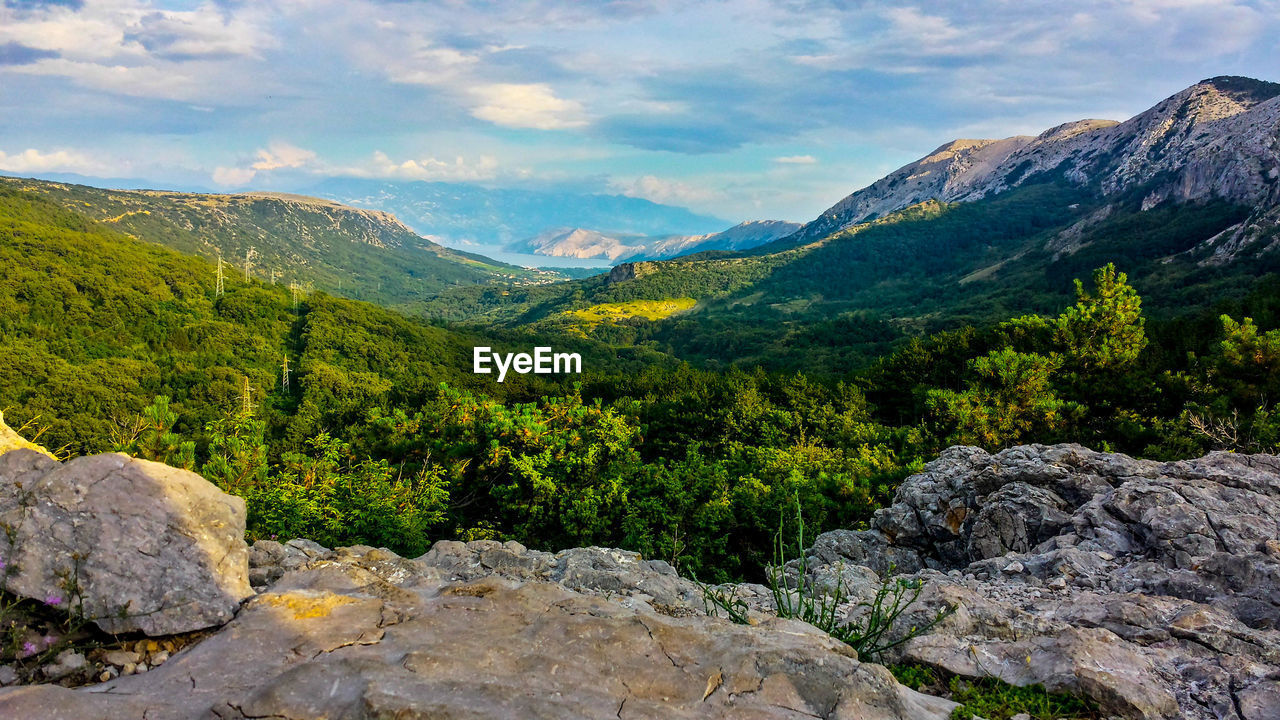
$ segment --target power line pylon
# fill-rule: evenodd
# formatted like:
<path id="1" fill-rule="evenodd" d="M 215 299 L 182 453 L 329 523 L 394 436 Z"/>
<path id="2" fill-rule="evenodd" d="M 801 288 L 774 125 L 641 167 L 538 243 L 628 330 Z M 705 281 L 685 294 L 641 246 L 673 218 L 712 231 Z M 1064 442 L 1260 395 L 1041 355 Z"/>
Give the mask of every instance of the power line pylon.
<path id="1" fill-rule="evenodd" d="M 249 383 L 249 379 L 246 375 L 243 380 L 242 399 L 242 414 L 246 417 L 251 417 L 254 409 L 252 401 L 252 390 Z"/>
<path id="2" fill-rule="evenodd" d="M 244 264 L 244 281 L 248 283 L 250 276 L 250 272 L 252 265 L 252 259 L 256 253 L 255 248 L 250 247 L 246 253 Z"/>
<path id="3" fill-rule="evenodd" d="M 290 381 L 288 359 L 286 355 L 283 360 L 282 371 L 282 388 L 286 393 L 289 389 Z"/>
<path id="4" fill-rule="evenodd" d="M 221 253 L 219 252 L 216 277 L 215 299 L 224 296 L 224 282 L 223 261 Z"/>

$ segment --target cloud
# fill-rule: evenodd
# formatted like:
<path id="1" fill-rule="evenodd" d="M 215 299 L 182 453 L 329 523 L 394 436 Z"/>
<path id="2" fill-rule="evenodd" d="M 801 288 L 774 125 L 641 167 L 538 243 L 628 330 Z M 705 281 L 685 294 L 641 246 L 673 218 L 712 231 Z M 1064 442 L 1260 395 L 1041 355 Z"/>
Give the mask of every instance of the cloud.
<path id="1" fill-rule="evenodd" d="M 800 165 L 809 165 L 816 164 L 818 161 L 813 155 L 805 155 L 781 156 L 773 158 L 773 162 L 781 164 Z"/>
<path id="2" fill-rule="evenodd" d="M 11 65 L 26 65 L 44 59 L 58 57 L 58 52 L 31 47 L 17 42 L 11 41 L 6 43 L 0 43 L 0 66 Z"/>
<path id="3" fill-rule="evenodd" d="M 434 181 L 477 181 L 493 179 L 498 173 L 499 165 L 495 158 L 483 155 L 473 162 L 459 156 L 451 161 L 428 157 L 395 161 L 382 151 L 375 151 L 370 162 L 363 165 L 338 169 L 335 174 L 358 177 Z"/>
<path id="4" fill-rule="evenodd" d="M 12 71 L 39 76 L 65 77 L 81 87 L 98 93 L 224 104 L 245 87 L 266 88 L 275 82 L 275 73 L 265 74 L 250 66 L 265 59 L 265 50 L 279 46 L 271 25 L 277 17 L 269 4 L 242 4 L 211 0 L 187 9 L 157 9 L 151 0 L 102 0 L 84 3 L 48 2 L 7 2 L 0 6 L 0 47 L 16 43 L 31 49 L 19 54 L 24 62 L 7 64 Z"/>
<path id="5" fill-rule="evenodd" d="M 158 57 L 175 60 L 186 60 L 200 58 L 229 58 L 239 56 L 260 58 L 263 50 L 275 46 L 275 38 L 265 27 L 264 18 L 253 13 L 237 12 L 211 4 L 204 4 L 191 11 L 157 11 L 146 14 L 127 27 L 122 38 L 124 43 L 137 43 Z"/>
<path id="6" fill-rule="evenodd" d="M 612 189 L 626 196 L 646 199 L 661 204 L 684 206 L 705 204 L 724 198 L 720 191 L 679 181 L 660 178 L 653 175 L 645 175 L 629 180 L 615 180 L 610 183 Z"/>
<path id="7" fill-rule="evenodd" d="M 269 171 L 284 168 L 297 168 L 305 166 L 315 160 L 317 156 L 315 152 L 283 142 L 272 142 L 268 148 L 257 150 L 257 160 L 251 166 L 252 170 L 263 171 Z"/>
<path id="8" fill-rule="evenodd" d="M 217 185 L 228 187 L 245 185 L 254 179 L 258 172 L 250 168 L 240 168 L 219 166 L 212 172 L 212 179 Z"/>
<path id="9" fill-rule="evenodd" d="M 226 166 L 217 166 L 211 176 L 216 184 L 224 186 L 243 186 L 250 182 L 261 172 L 268 172 L 283 169 L 297 169 L 315 165 L 318 155 L 313 151 L 295 146 L 286 142 L 274 141 L 268 147 L 257 150 L 254 161 L 246 167 Z"/>
<path id="10" fill-rule="evenodd" d="M 580 102 L 558 98 L 548 85 L 540 83 L 526 84 L 499 83 L 473 88 L 470 93 L 477 103 L 470 111 L 474 117 L 505 127 L 541 129 L 546 130 L 580 127 L 586 124 Z"/>
<path id="11" fill-rule="evenodd" d="M 0 169 L 18 173 L 71 172 L 86 174 L 106 173 L 108 167 L 106 163 L 97 160 L 82 152 L 70 150 L 58 150 L 46 153 L 31 147 L 21 152 L 10 154 L 0 151 Z"/>

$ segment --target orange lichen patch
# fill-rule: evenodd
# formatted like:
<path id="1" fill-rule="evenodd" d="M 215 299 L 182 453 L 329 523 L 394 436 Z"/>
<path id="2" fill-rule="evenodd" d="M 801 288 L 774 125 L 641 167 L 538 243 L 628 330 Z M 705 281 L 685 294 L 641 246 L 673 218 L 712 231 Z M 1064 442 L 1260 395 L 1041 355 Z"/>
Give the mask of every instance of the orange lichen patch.
<path id="1" fill-rule="evenodd" d="M 298 593 L 268 593 L 258 597 L 256 602 L 265 604 L 271 607 L 281 608 L 291 613 L 295 620 L 318 618 L 330 615 L 336 608 L 358 602 L 356 598 L 336 594 L 310 595 Z"/>
<path id="2" fill-rule="evenodd" d="M 444 594 L 467 597 L 484 597 L 501 588 L 495 583 L 487 581 L 490 579 L 486 578 L 478 581 L 466 584 L 450 586 L 443 591 Z"/>

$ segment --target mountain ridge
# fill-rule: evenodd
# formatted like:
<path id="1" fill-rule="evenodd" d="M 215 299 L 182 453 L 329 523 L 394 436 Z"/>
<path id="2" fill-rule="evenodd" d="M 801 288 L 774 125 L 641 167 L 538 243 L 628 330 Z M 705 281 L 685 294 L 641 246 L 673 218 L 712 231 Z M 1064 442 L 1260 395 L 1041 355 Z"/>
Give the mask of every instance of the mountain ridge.
<path id="1" fill-rule="evenodd" d="M 923 201 L 970 202 L 1008 191 L 1034 178 L 1057 172 L 1073 184 L 1095 188 L 1104 197 L 1114 196 L 1145 184 L 1153 184 L 1143 206 L 1148 208 L 1166 200 L 1182 202 L 1215 198 L 1261 206 L 1256 219 L 1274 224 L 1278 219 L 1272 209 L 1280 202 L 1280 84 L 1229 75 L 1198 82 L 1125 121 L 1081 120 L 1060 124 L 1036 136 L 953 141 L 844 198 L 781 243 L 800 243 L 817 239 Z M 1261 234 L 1254 229 L 1242 237 L 1233 236 L 1231 246 L 1236 248 Z"/>
<path id="2" fill-rule="evenodd" d="M 228 264 L 227 273 L 242 272 L 274 282 L 296 283 L 393 306 L 453 285 L 519 281 L 541 281 L 559 276 L 528 271 L 474 254 L 447 248 L 415 233 L 396 217 L 383 211 L 346 206 L 327 199 L 284 193 L 260 192 L 217 194 L 199 194 L 152 190 L 106 190 L 94 187 L 22 178 L 0 177 L 0 186 L 36 193 L 70 210 L 132 236 L 212 260 L 222 257 Z"/>

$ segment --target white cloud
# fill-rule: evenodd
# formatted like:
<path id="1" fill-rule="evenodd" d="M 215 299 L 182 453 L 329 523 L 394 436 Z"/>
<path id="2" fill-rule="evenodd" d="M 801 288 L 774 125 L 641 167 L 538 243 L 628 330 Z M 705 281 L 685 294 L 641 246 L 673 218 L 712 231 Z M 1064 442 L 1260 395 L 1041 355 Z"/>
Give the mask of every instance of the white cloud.
<path id="1" fill-rule="evenodd" d="M 781 164 L 806 165 L 816 164 L 818 161 L 813 155 L 805 155 L 783 156 L 773 158 L 773 162 Z"/>
<path id="2" fill-rule="evenodd" d="M 234 10 L 209 3 L 188 11 L 161 10 L 148 13 L 127 27 L 125 33 L 126 41 L 139 43 L 149 51 L 165 56 L 183 58 L 240 56 L 260 59 L 262 51 L 277 45 L 277 41 L 267 28 L 268 20 L 254 4 Z"/>
<path id="3" fill-rule="evenodd" d="M 647 199 L 660 204 L 693 205 L 721 200 L 724 196 L 720 191 L 694 185 L 680 181 L 665 179 L 652 175 L 645 175 L 629 180 L 615 180 L 611 182 L 611 187 L 625 196 Z"/>
<path id="4" fill-rule="evenodd" d="M 242 186 L 248 183 L 257 175 L 257 171 L 250 168 L 240 168 L 219 166 L 212 172 L 212 178 L 215 183 L 222 186 Z"/>
<path id="5" fill-rule="evenodd" d="M 263 59 L 263 52 L 280 44 L 270 27 L 275 16 L 267 4 L 228 5 L 208 1 L 189 10 L 158 9 L 148 0 L 92 0 L 81 5 L 0 3 L 0 44 L 15 42 L 57 55 L 8 69 L 23 74 L 64 77 L 83 87 L 122 95 L 193 101 L 219 97 L 229 99 L 246 86 L 262 87 L 264 79 L 247 68 Z"/>
<path id="6" fill-rule="evenodd" d="M 451 161 L 428 157 L 398 161 L 392 159 L 383 151 L 376 151 L 369 162 L 360 166 L 337 169 L 334 174 L 395 179 L 446 181 L 476 181 L 492 179 L 497 176 L 499 167 L 497 160 L 491 156 L 483 155 L 473 162 L 459 156 Z"/>
<path id="7" fill-rule="evenodd" d="M 46 153 L 31 147 L 21 152 L 10 154 L 0 151 L 0 169 L 19 173 L 56 171 L 89 174 L 102 173 L 108 170 L 107 165 L 83 153 L 70 150 L 58 150 Z"/>
<path id="8" fill-rule="evenodd" d="M 212 173 L 213 182 L 223 186 L 242 186 L 254 179 L 259 172 L 268 172 L 280 169 L 296 169 L 310 166 L 313 171 L 318 171 L 317 154 L 313 151 L 280 141 L 276 141 L 269 144 L 267 148 L 261 148 L 255 153 L 256 160 L 246 167 L 226 166 L 218 166 Z"/>
<path id="9" fill-rule="evenodd" d="M 308 164 L 315 160 L 317 156 L 315 152 L 283 142 L 273 142 L 267 148 L 257 150 L 257 156 L 258 160 L 251 165 L 252 170 L 267 171 L 284 168 L 298 168 Z"/>
<path id="10" fill-rule="evenodd" d="M 579 127 L 586 124 L 580 102 L 558 98 L 548 85 L 541 83 L 525 84 L 497 83 L 474 88 L 469 92 L 478 104 L 470 110 L 474 117 L 506 127 L 544 129 L 557 129 Z"/>

